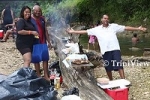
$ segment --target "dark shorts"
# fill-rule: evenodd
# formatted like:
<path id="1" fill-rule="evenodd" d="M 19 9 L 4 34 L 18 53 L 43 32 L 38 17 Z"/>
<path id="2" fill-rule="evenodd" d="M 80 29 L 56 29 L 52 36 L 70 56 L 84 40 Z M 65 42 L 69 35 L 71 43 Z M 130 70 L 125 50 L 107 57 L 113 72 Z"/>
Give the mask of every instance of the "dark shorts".
<path id="1" fill-rule="evenodd" d="M 21 54 L 24 55 L 26 53 L 31 52 L 33 51 L 29 48 L 26 48 L 22 49 L 18 49 Z"/>
<path id="2" fill-rule="evenodd" d="M 121 58 L 121 54 L 120 50 L 113 50 L 115 51 L 111 51 L 105 52 L 105 54 L 103 56 L 104 64 L 104 68 L 105 66 L 106 71 L 114 71 L 112 70 L 117 71 L 120 69 L 123 69 L 122 59 Z"/>

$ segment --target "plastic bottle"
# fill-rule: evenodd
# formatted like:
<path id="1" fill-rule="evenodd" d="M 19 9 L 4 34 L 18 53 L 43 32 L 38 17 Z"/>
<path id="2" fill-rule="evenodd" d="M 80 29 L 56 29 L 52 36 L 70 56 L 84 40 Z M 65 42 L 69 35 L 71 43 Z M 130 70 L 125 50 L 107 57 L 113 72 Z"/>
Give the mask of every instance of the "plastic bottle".
<path id="1" fill-rule="evenodd" d="M 51 68 L 50 73 L 50 80 L 51 86 L 55 86 L 54 85 L 55 73 L 53 68 L 52 70 Z"/>
<path id="2" fill-rule="evenodd" d="M 54 73 L 56 76 L 57 72 L 56 67 L 54 70 Z"/>
<path id="3" fill-rule="evenodd" d="M 61 88 L 60 87 L 60 79 L 59 75 L 60 75 L 57 71 L 57 69 L 54 69 L 55 76 L 54 83 L 54 87 L 57 89 Z"/>
<path id="4" fill-rule="evenodd" d="M 55 79 L 55 89 L 59 89 L 60 87 L 60 77 L 57 76 Z"/>

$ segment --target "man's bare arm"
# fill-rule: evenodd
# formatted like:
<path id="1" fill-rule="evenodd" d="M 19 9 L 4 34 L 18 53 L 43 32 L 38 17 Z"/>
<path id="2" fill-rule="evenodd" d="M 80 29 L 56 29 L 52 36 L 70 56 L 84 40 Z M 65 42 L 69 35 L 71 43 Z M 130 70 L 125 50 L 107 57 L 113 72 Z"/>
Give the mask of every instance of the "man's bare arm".
<path id="1" fill-rule="evenodd" d="M 125 30 L 130 31 L 146 31 L 148 29 L 146 28 L 141 26 L 139 27 L 135 27 L 125 26 Z"/>
<path id="2" fill-rule="evenodd" d="M 72 29 L 67 29 L 67 32 L 73 34 L 87 34 L 87 30 L 84 30 L 76 31 Z"/>

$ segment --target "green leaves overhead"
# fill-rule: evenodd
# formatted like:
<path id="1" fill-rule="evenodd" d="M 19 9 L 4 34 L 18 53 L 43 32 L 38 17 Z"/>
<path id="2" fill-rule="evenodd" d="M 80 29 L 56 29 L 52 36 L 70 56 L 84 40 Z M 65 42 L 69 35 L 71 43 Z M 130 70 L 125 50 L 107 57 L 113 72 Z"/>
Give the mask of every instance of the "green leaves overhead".
<path id="1" fill-rule="evenodd" d="M 43 12 L 43 16 L 44 14 L 48 18 L 51 14 L 56 13 L 59 15 L 65 16 L 68 12 L 71 17 L 72 15 L 72 19 L 70 20 L 81 22 L 87 24 L 91 23 L 95 23 L 100 19 L 103 14 L 107 14 L 110 15 L 111 20 L 115 22 L 123 23 L 130 22 L 134 23 L 144 21 L 142 20 L 146 18 L 149 19 L 150 17 L 150 0 L 42 0 L 20 1 L 18 0 L 13 2 L 9 1 L 0 1 L 0 10 L 1 12 L 4 8 L 6 4 L 10 4 L 14 12 L 16 17 L 19 16 L 20 11 L 22 7 L 22 6 L 27 5 L 32 8 L 36 1 L 37 2 L 38 2 L 42 8 Z"/>

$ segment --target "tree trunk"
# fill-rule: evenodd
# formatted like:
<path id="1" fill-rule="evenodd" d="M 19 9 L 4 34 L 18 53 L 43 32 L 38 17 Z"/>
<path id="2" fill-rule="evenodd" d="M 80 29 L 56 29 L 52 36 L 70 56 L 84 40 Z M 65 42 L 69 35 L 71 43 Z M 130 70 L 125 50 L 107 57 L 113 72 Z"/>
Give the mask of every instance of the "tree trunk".
<path id="1" fill-rule="evenodd" d="M 62 73 L 63 79 L 63 81 L 68 88 L 70 88 L 75 87 L 79 89 L 79 96 L 80 96 L 82 100 L 111 100 L 111 98 L 101 89 L 97 86 L 96 81 L 94 77 L 94 71 L 92 67 L 86 67 L 82 66 L 78 67 L 78 66 L 75 67 L 71 66 L 68 68 L 64 65 L 62 61 L 66 58 L 66 56 L 61 50 L 65 48 L 65 44 L 63 43 L 61 38 L 69 35 L 66 32 L 66 28 L 68 27 L 61 28 L 57 28 L 57 29 L 50 27 L 52 28 L 48 28 L 48 33 L 49 31 L 51 41 L 57 56 L 59 57 L 60 65 Z M 78 35 L 71 35 L 73 39 L 75 42 L 79 42 L 78 37 L 80 36 Z M 78 28 L 81 29 L 81 27 Z"/>

